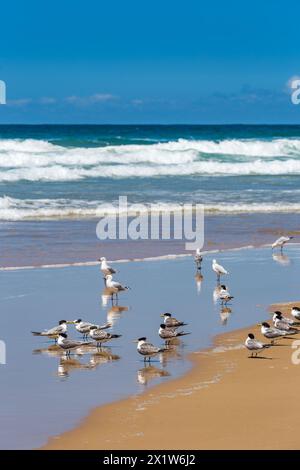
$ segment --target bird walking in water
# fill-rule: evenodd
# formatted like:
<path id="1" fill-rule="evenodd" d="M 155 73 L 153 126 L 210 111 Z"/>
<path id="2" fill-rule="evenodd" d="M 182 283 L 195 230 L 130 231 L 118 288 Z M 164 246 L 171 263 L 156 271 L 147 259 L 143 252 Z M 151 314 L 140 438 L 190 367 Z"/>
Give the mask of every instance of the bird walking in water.
<path id="1" fill-rule="evenodd" d="M 124 291 L 128 290 L 129 288 L 128 286 L 124 286 L 120 283 L 118 281 L 114 281 L 112 275 L 107 275 L 106 278 L 106 288 L 111 292 L 111 296 L 113 300 L 113 296 L 116 295 L 116 299 L 118 299 L 118 293 Z"/>
<path id="2" fill-rule="evenodd" d="M 107 322 L 107 323 L 101 326 L 93 324 L 93 323 L 83 321 L 82 319 L 78 319 L 74 321 L 74 322 L 76 330 L 83 335 L 83 339 L 86 339 L 88 336 L 91 328 L 94 327 L 98 328 L 99 329 L 107 329 L 111 327 L 112 326 L 111 323 Z"/>
<path id="3" fill-rule="evenodd" d="M 150 363 L 151 358 L 162 352 L 166 351 L 168 349 L 165 347 L 157 347 L 152 344 L 153 343 L 147 342 L 147 337 L 142 337 L 135 341 L 133 342 L 137 343 L 137 349 L 138 353 L 144 356 L 144 362 L 146 362 L 147 358 Z"/>
<path id="4" fill-rule="evenodd" d="M 158 333 L 160 337 L 161 338 L 167 342 L 175 338 L 183 336 L 190 334 L 183 331 L 178 331 L 177 328 L 167 327 L 164 323 L 160 325 L 158 332 Z"/>
<path id="5" fill-rule="evenodd" d="M 272 250 L 276 249 L 274 248 L 280 247 L 280 250 L 282 253 L 284 245 L 294 238 L 295 237 L 289 236 L 283 236 L 279 238 L 272 244 Z"/>
<path id="6" fill-rule="evenodd" d="M 57 344 L 64 350 L 67 356 L 70 356 L 71 352 L 71 350 L 76 349 L 83 346 L 88 346 L 86 345 L 92 344 L 92 342 L 78 341 L 72 339 L 68 339 L 68 335 L 65 333 L 61 333 L 58 338 Z"/>
<path id="7" fill-rule="evenodd" d="M 59 335 L 67 332 L 67 324 L 72 324 L 75 322 L 64 320 L 60 320 L 58 325 L 50 329 L 39 332 L 35 331 L 30 332 L 35 336 L 44 336 L 55 340 L 55 342 L 56 342 Z"/>
<path id="8" fill-rule="evenodd" d="M 201 254 L 200 248 L 197 248 L 195 253 L 194 260 L 195 261 L 197 270 L 201 270 L 201 265 L 203 260 L 203 256 Z"/>
<path id="9" fill-rule="evenodd" d="M 91 338 L 95 341 L 96 341 L 97 347 L 101 347 L 103 342 L 104 343 L 110 341 L 110 340 L 119 338 L 123 335 L 108 333 L 110 332 L 105 331 L 102 329 L 97 328 L 97 326 L 92 326 L 90 329 L 89 334 Z"/>
<path id="10" fill-rule="evenodd" d="M 212 266 L 213 271 L 217 274 L 217 281 L 220 282 L 220 279 L 221 275 L 226 275 L 230 273 L 221 265 L 217 263 L 216 259 L 213 259 Z"/>

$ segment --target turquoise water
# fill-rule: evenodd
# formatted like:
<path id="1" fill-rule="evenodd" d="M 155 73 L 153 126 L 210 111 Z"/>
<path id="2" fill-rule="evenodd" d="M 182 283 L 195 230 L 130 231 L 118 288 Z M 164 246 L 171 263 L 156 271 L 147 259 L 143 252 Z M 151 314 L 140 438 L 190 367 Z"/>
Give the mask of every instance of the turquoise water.
<path id="1" fill-rule="evenodd" d="M 40 446 L 45 443 L 48 437 L 62 432 L 78 424 L 91 408 L 141 392 L 150 386 L 183 374 L 190 366 L 187 354 L 210 345 L 214 335 L 252 325 L 268 317 L 267 306 L 273 302 L 299 300 L 300 251 L 298 245 L 287 247 L 282 258 L 278 253 L 273 257 L 270 249 L 241 250 L 219 254 L 217 258 L 231 272 L 225 281 L 234 297 L 230 310 L 224 311 L 218 303 L 214 303 L 213 295 L 216 284 L 215 274 L 211 270 L 212 255 L 206 255 L 203 264 L 203 279 L 195 279 L 194 261 L 190 258 L 151 262 L 119 263 L 115 264 L 119 272 L 117 278 L 130 286 L 131 290 L 120 296 L 119 305 L 129 309 L 120 311 L 112 310 L 110 303 L 106 305 L 102 298 L 103 282 L 98 267 L 72 267 L 61 269 L 35 269 L 23 271 L 0 272 L 0 296 L 1 302 L 0 339 L 5 341 L 7 352 L 7 365 L 0 365 L 1 388 L 0 413 L 0 449 L 30 448 Z M 54 325 L 61 319 L 74 319 L 79 317 L 101 324 L 108 320 L 113 322 L 113 331 L 123 336 L 107 345 L 105 355 L 94 350 L 73 354 L 70 361 L 64 361 L 60 352 L 55 349 L 50 341 L 32 336 L 29 331 L 42 329 Z M 189 323 L 184 329 L 192 334 L 183 338 L 172 352 L 160 356 L 154 361 L 150 370 L 144 367 L 143 360 L 137 353 L 132 340 L 145 335 L 155 344 L 162 344 L 157 332 L 161 320 L 160 313 L 170 311 L 178 318 Z M 280 348 L 268 351 L 268 357 L 276 361 Z M 70 337 L 79 337 L 71 324 L 69 330 Z M 261 338 L 258 327 L 254 326 L 254 332 Z"/>
<path id="2" fill-rule="evenodd" d="M 203 203 L 209 211 L 220 213 L 244 212 L 249 213 L 283 211 L 294 212 L 300 210 L 300 191 L 299 186 L 300 164 L 300 126 L 95 126 L 0 126 L 0 220 L 18 221 L 30 218 L 36 220 L 48 218 L 80 218 L 101 216 L 111 203 L 116 204 L 120 195 L 128 196 L 129 203 L 164 204 L 171 205 L 186 202 Z"/>

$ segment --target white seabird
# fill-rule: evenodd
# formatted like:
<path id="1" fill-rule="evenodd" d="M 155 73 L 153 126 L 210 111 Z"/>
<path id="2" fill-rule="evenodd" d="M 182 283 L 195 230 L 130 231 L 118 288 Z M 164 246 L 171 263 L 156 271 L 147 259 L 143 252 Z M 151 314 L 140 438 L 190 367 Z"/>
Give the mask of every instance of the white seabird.
<path id="1" fill-rule="evenodd" d="M 271 327 L 267 322 L 263 322 L 260 326 L 261 326 L 261 333 L 267 338 L 272 340 L 271 343 L 273 344 L 275 339 L 278 338 L 283 337 L 288 335 L 289 333 L 288 331 L 279 329 L 275 327 Z"/>
<path id="2" fill-rule="evenodd" d="M 229 272 L 221 265 L 217 263 L 216 259 L 214 259 L 212 263 L 212 268 L 213 270 L 217 275 L 218 282 L 220 280 L 220 276 L 229 274 Z"/>
<path id="3" fill-rule="evenodd" d="M 107 322 L 107 323 L 101 326 L 93 324 L 93 323 L 83 321 L 82 319 L 76 319 L 78 320 L 74 320 L 75 327 L 77 331 L 83 335 L 83 338 L 86 338 L 88 335 L 91 327 L 95 327 L 101 329 L 107 329 L 111 327 L 112 326 L 111 323 Z"/>
<path id="4" fill-rule="evenodd" d="M 196 264 L 197 269 L 201 269 L 201 264 L 203 260 L 203 256 L 201 254 L 200 248 L 197 248 L 195 253 L 194 260 Z"/>
<path id="5" fill-rule="evenodd" d="M 104 343 L 117 338 L 121 337 L 122 335 L 110 333 L 102 329 L 97 328 L 97 326 L 92 326 L 90 329 L 89 334 L 92 339 L 97 342 L 97 347 L 101 347 L 102 343 Z"/>
<path id="6" fill-rule="evenodd" d="M 283 236 L 279 238 L 272 244 L 272 250 L 277 247 L 280 247 L 281 251 L 282 251 L 285 244 L 294 238 L 295 237 L 289 236 Z"/>
<path id="7" fill-rule="evenodd" d="M 231 296 L 226 286 L 225 285 L 221 285 L 220 288 L 218 295 L 219 298 L 222 304 L 226 304 L 235 297 Z"/>
<path id="8" fill-rule="evenodd" d="M 172 317 L 171 313 L 164 313 L 160 316 L 164 318 L 164 323 L 166 326 L 167 327 L 177 328 L 181 326 L 185 326 L 188 324 L 186 323 L 185 323 L 176 319 L 177 318 Z"/>
<path id="9" fill-rule="evenodd" d="M 159 336 L 166 341 L 168 341 L 174 338 L 175 338 L 190 334 L 183 331 L 178 331 L 177 328 L 167 327 L 164 323 L 162 324 L 161 324 L 159 329 L 158 332 Z"/>
<path id="10" fill-rule="evenodd" d="M 58 336 L 62 333 L 66 333 L 67 329 L 67 324 L 72 323 L 74 321 L 60 320 L 58 325 L 50 329 L 39 332 L 35 331 L 30 332 L 35 336 L 43 336 L 51 338 L 56 340 Z"/>
<path id="11" fill-rule="evenodd" d="M 92 344 L 92 342 L 88 342 L 78 341 L 72 339 L 68 339 L 68 335 L 65 333 L 61 333 L 58 338 L 57 344 L 66 352 L 66 355 L 70 355 L 71 350 L 76 349 L 83 346 L 88 346 L 86 345 Z"/>
<path id="12" fill-rule="evenodd" d="M 107 261 L 105 257 L 101 257 L 99 260 L 101 264 L 100 268 L 104 276 L 111 275 L 116 273 L 116 270 L 109 265 L 108 265 Z"/>
<path id="13" fill-rule="evenodd" d="M 110 290 L 112 297 L 115 293 L 116 297 L 118 297 L 118 293 L 124 291 L 128 290 L 129 288 L 128 286 L 124 286 L 120 283 L 118 281 L 114 281 L 112 277 L 112 275 L 107 275 L 106 278 L 106 287 Z"/>
<path id="14" fill-rule="evenodd" d="M 152 357 L 167 350 L 167 348 L 163 347 L 157 347 L 152 344 L 153 343 L 147 342 L 147 337 L 142 337 L 135 341 L 133 341 L 137 343 L 137 349 L 138 353 L 144 356 L 144 362 L 148 359 L 149 363 Z"/>
<path id="15" fill-rule="evenodd" d="M 295 306 L 291 308 L 291 314 L 295 319 L 300 320 L 300 308 Z"/>
<path id="16" fill-rule="evenodd" d="M 274 324 L 275 328 L 285 331 L 289 334 L 295 334 L 299 333 L 299 330 L 295 328 L 293 328 L 287 323 L 282 319 L 281 314 L 279 311 L 280 315 L 277 312 L 275 315 L 275 319 Z"/>
<path id="17" fill-rule="evenodd" d="M 250 333 L 249 333 L 247 338 L 244 344 L 245 344 L 245 346 L 250 352 L 251 350 L 251 356 L 252 358 L 254 353 L 256 357 L 258 353 L 262 351 L 264 349 L 271 347 L 271 344 L 265 344 L 255 339 L 254 334 Z"/>

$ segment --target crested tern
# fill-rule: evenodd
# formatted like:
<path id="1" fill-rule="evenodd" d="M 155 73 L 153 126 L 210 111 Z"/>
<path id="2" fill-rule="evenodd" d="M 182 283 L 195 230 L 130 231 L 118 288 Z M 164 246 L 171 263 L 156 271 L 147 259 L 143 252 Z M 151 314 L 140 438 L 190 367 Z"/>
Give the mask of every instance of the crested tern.
<path id="1" fill-rule="evenodd" d="M 162 324 L 161 324 L 159 329 L 158 332 L 159 336 L 166 341 L 168 341 L 174 338 L 175 338 L 190 334 L 183 331 L 178 331 L 177 328 L 167 327 L 164 323 Z"/>
<path id="2" fill-rule="evenodd" d="M 57 343 L 64 351 L 65 349 L 66 355 L 70 356 L 71 350 L 76 349 L 83 346 L 86 346 L 93 343 L 91 342 L 87 342 L 79 341 L 71 339 L 68 339 L 68 335 L 65 333 L 61 333 L 58 338 Z"/>
<path id="3" fill-rule="evenodd" d="M 185 323 L 176 319 L 177 318 L 172 317 L 171 313 L 164 313 L 160 316 L 164 318 L 164 323 L 166 326 L 167 327 L 171 327 L 176 328 L 181 326 L 185 326 L 188 324 L 186 323 Z"/>
<path id="4" fill-rule="evenodd" d="M 271 347 L 271 344 L 265 344 L 255 339 L 255 338 L 254 334 L 250 333 L 249 333 L 247 338 L 244 344 L 245 344 L 245 346 L 250 352 L 251 350 L 251 356 L 252 358 L 254 353 L 256 358 L 257 354 L 260 352 L 264 349 Z"/>
<path id="5" fill-rule="evenodd" d="M 72 323 L 74 321 L 60 320 L 58 325 L 50 329 L 39 332 L 35 331 L 30 332 L 35 336 L 43 336 L 51 338 L 56 340 L 61 333 L 66 333 L 67 331 L 67 324 Z"/>
<path id="6" fill-rule="evenodd" d="M 91 327 L 95 327 L 101 329 L 107 329 L 111 327 L 112 326 L 111 323 L 107 322 L 107 323 L 101 326 L 93 324 L 93 323 L 83 321 L 82 319 L 76 319 L 78 320 L 74 320 L 75 327 L 77 331 L 83 335 L 83 338 L 87 338 L 88 335 Z"/>
<path id="7" fill-rule="evenodd" d="M 100 329 L 96 326 L 92 326 L 90 329 L 89 334 L 91 338 L 95 341 L 96 341 L 97 347 L 101 347 L 102 343 L 104 343 L 110 341 L 110 340 L 120 338 L 122 335 L 110 333 L 102 329 Z"/>
<path id="8" fill-rule="evenodd" d="M 152 344 L 153 343 L 147 342 L 147 337 L 142 337 L 135 341 L 133 341 L 137 343 L 137 349 L 138 353 L 144 356 L 144 362 L 148 359 L 149 363 L 152 357 L 167 350 L 167 348 L 165 347 L 157 347 Z"/>

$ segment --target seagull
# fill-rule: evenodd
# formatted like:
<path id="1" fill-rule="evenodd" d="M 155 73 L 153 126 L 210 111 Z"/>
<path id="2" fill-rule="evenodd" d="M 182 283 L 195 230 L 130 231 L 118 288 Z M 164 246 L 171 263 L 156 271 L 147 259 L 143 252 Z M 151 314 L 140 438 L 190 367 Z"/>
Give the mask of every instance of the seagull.
<path id="1" fill-rule="evenodd" d="M 160 315 L 163 317 L 165 326 L 168 327 L 177 328 L 181 326 L 185 326 L 188 324 L 181 321 L 180 321 L 173 317 L 172 316 L 170 313 L 165 313 Z"/>
<path id="2" fill-rule="evenodd" d="M 161 324 L 159 329 L 158 332 L 159 336 L 163 339 L 167 341 L 168 341 L 174 338 L 190 334 L 191 333 L 186 333 L 183 331 L 178 331 L 176 328 L 168 327 L 163 323 L 164 324 Z"/>
<path id="3" fill-rule="evenodd" d="M 267 338 L 272 340 L 271 343 L 272 344 L 274 343 L 274 339 L 289 335 L 289 332 L 285 330 L 281 330 L 275 327 L 271 327 L 267 322 L 263 322 L 261 325 L 261 333 Z"/>
<path id="4" fill-rule="evenodd" d="M 256 357 L 260 351 L 261 352 L 264 349 L 271 347 L 271 344 L 265 344 L 255 339 L 254 334 L 250 333 L 249 333 L 247 338 L 244 344 L 245 344 L 245 346 L 250 352 L 251 350 L 251 356 L 249 357 Z M 252 355 L 255 354 L 255 356 Z"/>
<path id="5" fill-rule="evenodd" d="M 272 244 L 272 250 L 277 247 L 280 247 L 281 251 L 282 251 L 285 244 L 294 238 L 295 237 L 289 236 L 283 236 L 279 238 Z"/>
<path id="6" fill-rule="evenodd" d="M 278 319 L 283 322 L 290 326 L 294 326 L 293 325 L 298 322 L 294 322 L 294 320 L 288 317 L 281 315 L 283 314 L 279 311 L 275 311 L 272 318 L 274 325 L 277 319 Z"/>
<path id="7" fill-rule="evenodd" d="M 275 313 L 275 319 L 274 324 L 275 328 L 285 331 L 289 334 L 296 334 L 300 332 L 298 329 L 292 327 L 282 319 L 282 316 L 280 312 L 279 313 Z"/>
<path id="8" fill-rule="evenodd" d="M 144 356 L 144 362 L 148 359 L 149 363 L 152 357 L 167 350 L 167 348 L 163 347 L 157 347 L 152 344 L 153 343 L 147 342 L 147 337 L 142 337 L 135 341 L 133 341 L 137 343 L 137 349 L 138 353 Z"/>
<path id="9" fill-rule="evenodd" d="M 84 337 L 86 339 L 89 333 L 91 327 L 95 326 L 96 327 L 100 329 L 106 329 L 111 327 L 112 326 L 111 323 L 107 322 L 107 323 L 101 326 L 93 324 L 93 323 L 83 321 L 82 319 L 76 319 L 78 320 L 74 320 L 75 327 L 77 331 L 83 335 L 83 339 Z"/>
<path id="10" fill-rule="evenodd" d="M 200 248 L 197 248 L 195 254 L 194 258 L 196 265 L 197 269 L 201 270 L 201 264 L 203 260 L 203 256 L 201 254 Z"/>
<path id="11" fill-rule="evenodd" d="M 291 311 L 291 315 L 298 320 L 300 320 L 300 308 L 299 308 L 295 306 L 293 307 L 292 307 Z"/>
<path id="12" fill-rule="evenodd" d="M 220 300 L 222 304 L 226 304 L 235 297 L 231 296 L 226 286 L 225 285 L 221 285 L 220 288 L 218 295 Z"/>
<path id="13" fill-rule="evenodd" d="M 112 293 L 112 298 L 115 293 L 117 298 L 118 298 L 118 293 L 129 289 L 129 287 L 123 285 L 116 281 L 113 281 L 112 276 L 113 275 L 107 275 L 106 278 L 106 286 Z"/>
<path id="14" fill-rule="evenodd" d="M 100 268 L 104 276 L 111 275 L 116 273 L 116 270 L 112 268 L 112 267 L 107 264 L 107 261 L 105 257 L 101 257 L 98 261 L 100 261 L 101 265 Z"/>
<path id="15" fill-rule="evenodd" d="M 212 263 L 212 268 L 213 270 L 217 275 L 218 282 L 220 280 L 220 276 L 223 275 L 229 274 L 229 272 L 222 266 L 217 263 L 216 259 L 214 259 Z"/>
<path id="16" fill-rule="evenodd" d="M 109 333 L 101 329 L 96 326 L 92 326 L 90 329 L 89 334 L 92 339 L 97 342 L 97 347 L 101 347 L 102 343 L 104 343 L 110 341 L 111 339 L 115 339 L 120 337 L 123 335 Z"/>
<path id="17" fill-rule="evenodd" d="M 62 333 L 66 333 L 67 329 L 67 324 L 72 323 L 74 323 L 72 321 L 60 320 L 59 325 L 47 330 L 45 330 L 41 332 L 32 331 L 31 333 L 35 336 L 45 336 L 55 340 L 56 342 L 57 337 Z"/>
<path id="18" fill-rule="evenodd" d="M 72 349 L 74 349 L 91 344 L 93 342 L 89 342 L 77 341 L 72 339 L 68 339 L 68 335 L 65 333 L 61 333 L 58 338 L 57 344 L 64 350 L 65 350 L 67 356 L 69 356 Z"/>

